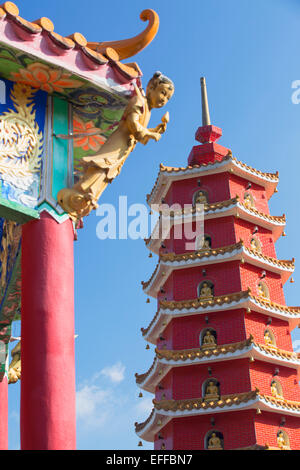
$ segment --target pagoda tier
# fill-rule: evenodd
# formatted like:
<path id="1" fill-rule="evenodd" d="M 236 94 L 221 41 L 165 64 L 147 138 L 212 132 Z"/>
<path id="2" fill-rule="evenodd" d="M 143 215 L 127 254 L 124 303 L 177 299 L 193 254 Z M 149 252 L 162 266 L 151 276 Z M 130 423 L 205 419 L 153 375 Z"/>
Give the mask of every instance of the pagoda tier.
<path id="1" fill-rule="evenodd" d="M 249 318 L 253 315 L 254 310 L 257 317 L 263 321 L 266 315 L 273 319 L 285 321 L 289 326 L 291 331 L 300 324 L 300 307 L 290 307 L 271 302 L 266 299 L 252 295 L 251 288 L 245 291 L 217 296 L 210 300 L 199 300 L 199 299 L 176 301 L 160 300 L 158 309 L 154 317 L 147 328 L 142 328 L 142 333 L 146 340 L 156 345 L 159 334 L 172 320 L 201 314 L 204 317 L 211 316 L 220 312 L 229 312 L 237 310 L 244 310 Z"/>
<path id="2" fill-rule="evenodd" d="M 211 363 L 218 362 L 228 361 L 247 358 L 252 361 L 263 361 L 267 360 L 271 365 L 296 369 L 299 375 L 300 369 L 300 353 L 297 353 L 276 348 L 263 344 L 255 343 L 251 335 L 247 340 L 235 343 L 219 345 L 212 349 L 204 349 L 199 348 L 179 350 L 155 349 L 156 356 L 150 369 L 145 373 L 140 375 L 136 374 L 136 381 L 140 388 L 152 393 L 155 393 L 156 388 L 173 368 L 178 367 L 206 364 L 209 366 Z"/>
<path id="3" fill-rule="evenodd" d="M 198 129 L 196 137 L 202 144 L 192 148 L 186 169 L 161 166 L 154 188 L 147 199 L 152 209 L 161 213 L 151 236 L 146 242 L 148 249 L 159 255 L 159 261 L 149 280 L 142 283 L 144 292 L 148 295 L 157 298 L 158 309 L 148 327 L 142 330 L 143 338 L 156 345 L 154 362 L 146 373 L 136 375 L 137 386 L 155 395 L 154 408 L 145 423 L 136 424 L 136 432 L 140 438 L 154 442 L 155 449 L 177 450 L 208 449 L 300 449 L 300 390 L 298 384 L 298 373 L 300 366 L 300 355 L 292 351 L 291 330 L 300 324 L 300 307 L 287 307 L 282 287 L 294 270 L 294 260 L 277 260 L 275 241 L 284 234 L 285 216 L 275 217 L 269 214 L 268 200 L 277 189 L 278 173 L 263 173 L 236 160 L 228 149 L 216 143 L 223 131 L 210 124 L 205 83 L 202 79 L 203 126 Z M 204 231 L 198 234 L 196 222 L 204 217 Z M 164 217 L 170 215 L 170 223 L 166 231 L 162 230 Z M 176 230 L 182 224 L 185 228 L 183 237 L 178 237 Z M 198 203 L 203 204 L 204 214 L 199 211 Z"/>

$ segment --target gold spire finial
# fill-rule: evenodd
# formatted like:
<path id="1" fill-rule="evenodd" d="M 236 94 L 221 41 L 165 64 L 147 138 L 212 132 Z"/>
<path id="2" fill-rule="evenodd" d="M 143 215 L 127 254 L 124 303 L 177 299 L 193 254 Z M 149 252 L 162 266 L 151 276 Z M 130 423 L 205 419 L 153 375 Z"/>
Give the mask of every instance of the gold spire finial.
<path id="1" fill-rule="evenodd" d="M 201 77 L 200 81 L 201 85 L 201 89 L 202 107 L 202 126 L 206 126 L 211 125 L 209 110 L 207 94 L 207 91 L 205 77 Z"/>

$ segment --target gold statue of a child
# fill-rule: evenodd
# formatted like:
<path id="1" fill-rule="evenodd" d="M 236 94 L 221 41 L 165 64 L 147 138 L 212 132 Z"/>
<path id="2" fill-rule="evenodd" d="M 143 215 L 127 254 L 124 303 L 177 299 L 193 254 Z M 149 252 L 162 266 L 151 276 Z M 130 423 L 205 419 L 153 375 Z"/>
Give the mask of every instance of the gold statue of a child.
<path id="1" fill-rule="evenodd" d="M 151 114 L 152 108 L 161 108 L 167 103 L 174 93 L 174 84 L 170 79 L 157 71 L 148 83 L 146 90 L 146 96 L 135 86 L 136 95 L 132 97 L 126 107 L 122 118 L 117 129 L 111 135 L 101 148 L 100 152 L 94 156 L 82 158 L 83 174 L 77 183 L 70 189 L 66 188 L 59 191 L 57 198 L 60 205 L 75 220 L 87 215 L 97 207 L 97 201 L 107 186 L 119 173 L 128 156 L 139 142 L 145 145 L 151 139 L 159 141 L 166 129 L 169 118 L 168 112 L 162 117 L 162 122 L 152 129 L 147 129 Z"/>

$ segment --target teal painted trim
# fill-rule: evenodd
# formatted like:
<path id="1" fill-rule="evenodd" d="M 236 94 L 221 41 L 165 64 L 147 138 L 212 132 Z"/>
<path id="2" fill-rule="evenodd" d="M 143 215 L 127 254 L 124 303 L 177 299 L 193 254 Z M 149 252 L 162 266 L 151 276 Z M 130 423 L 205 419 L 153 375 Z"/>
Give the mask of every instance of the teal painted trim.
<path id="1" fill-rule="evenodd" d="M 55 201 L 57 198 L 57 194 L 59 190 L 68 186 L 68 147 L 69 143 L 68 140 L 60 139 L 53 136 L 53 148 L 52 179 L 52 195 Z M 69 115 L 68 102 L 55 97 L 53 99 L 53 134 L 61 134 L 68 135 L 69 131 Z"/>
<path id="2" fill-rule="evenodd" d="M 23 224 L 31 220 L 35 219 L 39 219 L 39 213 L 37 210 L 24 206 L 12 201 L 10 201 L 0 196 L 0 217 L 5 219 L 10 220 Z"/>
<path id="3" fill-rule="evenodd" d="M 65 212 L 61 213 L 63 214 L 58 214 L 56 211 L 49 203 L 45 202 L 38 207 L 39 213 L 40 213 L 45 210 L 47 212 L 59 223 L 63 223 L 65 220 L 69 219 L 69 215 Z"/>

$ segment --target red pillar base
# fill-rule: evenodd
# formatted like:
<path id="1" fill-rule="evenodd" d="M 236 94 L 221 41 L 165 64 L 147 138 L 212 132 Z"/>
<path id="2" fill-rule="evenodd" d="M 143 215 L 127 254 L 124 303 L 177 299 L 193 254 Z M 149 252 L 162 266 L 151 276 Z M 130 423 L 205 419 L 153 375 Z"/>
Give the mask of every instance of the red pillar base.
<path id="1" fill-rule="evenodd" d="M 8 383 L 7 378 L 5 375 L 0 383 L 0 450 L 8 450 Z"/>
<path id="2" fill-rule="evenodd" d="M 75 434 L 75 368 L 74 345 L 74 274 L 73 245 L 74 235 L 71 220 L 59 224 L 49 214 L 42 212 L 40 220 L 27 223 L 23 226 L 22 241 L 22 323 L 21 327 L 22 345 L 21 413 L 21 450 L 49 450 L 74 449 L 76 445 Z"/>

